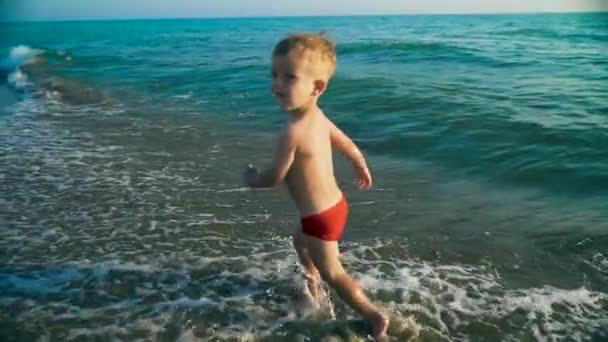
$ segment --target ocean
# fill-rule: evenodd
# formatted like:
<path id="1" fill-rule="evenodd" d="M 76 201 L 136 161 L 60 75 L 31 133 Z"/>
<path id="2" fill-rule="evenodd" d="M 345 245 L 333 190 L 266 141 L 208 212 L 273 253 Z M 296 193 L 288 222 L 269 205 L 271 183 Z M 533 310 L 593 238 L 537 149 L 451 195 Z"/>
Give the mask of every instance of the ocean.
<path id="1" fill-rule="evenodd" d="M 270 163 L 276 130 L 287 120 L 270 93 L 270 54 L 274 44 L 288 33 L 323 31 L 337 43 L 338 69 L 319 105 L 332 120 L 353 138 L 367 156 L 375 183 L 370 191 L 357 190 L 348 162 L 336 154 L 337 177 L 352 206 L 344 241 L 340 242 L 343 263 L 375 302 L 387 309 L 394 321 L 388 332 L 394 341 L 608 341 L 608 14 L 436 15 L 0 23 L 0 246 L 0 330 L 3 341 L 365 341 L 365 327 L 351 320 L 358 317 L 332 293 L 333 314 L 300 317 L 293 303 L 302 279 L 290 238 L 300 221 L 285 189 L 250 191 L 241 180 L 247 163 L 263 166 Z"/>

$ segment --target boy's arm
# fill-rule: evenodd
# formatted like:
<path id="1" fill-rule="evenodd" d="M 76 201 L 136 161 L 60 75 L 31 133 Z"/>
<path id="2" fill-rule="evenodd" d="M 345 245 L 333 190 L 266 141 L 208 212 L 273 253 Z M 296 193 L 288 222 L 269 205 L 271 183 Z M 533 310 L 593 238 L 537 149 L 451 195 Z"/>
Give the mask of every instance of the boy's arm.
<path id="1" fill-rule="evenodd" d="M 275 152 L 274 157 L 273 165 L 269 168 L 261 173 L 257 173 L 248 180 L 248 185 L 254 188 L 270 188 L 279 185 L 283 180 L 287 174 L 294 160 L 297 143 L 294 131 L 292 127 L 287 127 L 282 133 L 279 138 Z"/>
<path id="2" fill-rule="evenodd" d="M 365 188 L 371 187 L 372 183 L 371 175 L 364 157 L 360 150 L 352 140 L 330 121 L 330 136 L 332 145 L 337 149 L 347 158 L 351 161 L 359 180 L 359 186 Z"/>

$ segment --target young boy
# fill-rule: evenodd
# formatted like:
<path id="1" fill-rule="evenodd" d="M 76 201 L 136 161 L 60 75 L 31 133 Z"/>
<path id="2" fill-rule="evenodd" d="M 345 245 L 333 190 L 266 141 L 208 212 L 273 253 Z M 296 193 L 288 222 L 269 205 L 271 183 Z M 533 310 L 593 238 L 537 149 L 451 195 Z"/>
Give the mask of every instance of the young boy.
<path id="1" fill-rule="evenodd" d="M 371 323 L 375 339 L 384 338 L 389 322 L 388 318 L 370 302 L 354 279 L 345 272 L 339 259 L 338 242 L 342 237 L 348 215 L 348 205 L 336 181 L 333 168 L 332 147 L 338 150 L 351 160 L 361 188 L 371 188 L 372 179 L 364 157 L 353 141 L 331 122 L 317 105 L 318 98 L 324 93 L 336 67 L 336 57 L 333 43 L 319 35 L 290 35 L 275 46 L 272 56 L 272 92 L 277 98 L 281 109 L 290 114 L 290 120 L 280 134 L 272 166 L 261 173 L 250 165 L 245 174 L 245 180 L 248 186 L 255 188 L 274 187 L 285 181 L 301 216 L 301 229 L 297 229 L 293 237 L 293 243 L 305 272 L 305 293 L 314 300 L 318 300 L 319 276 L 331 286 L 345 302 Z"/>

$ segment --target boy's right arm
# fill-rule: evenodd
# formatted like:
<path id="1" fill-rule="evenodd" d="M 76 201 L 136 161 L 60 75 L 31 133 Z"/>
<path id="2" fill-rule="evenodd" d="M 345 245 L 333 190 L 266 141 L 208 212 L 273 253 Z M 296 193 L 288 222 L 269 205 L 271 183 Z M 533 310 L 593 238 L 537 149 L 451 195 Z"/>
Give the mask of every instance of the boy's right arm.
<path id="1" fill-rule="evenodd" d="M 330 121 L 330 136 L 332 145 L 351 161 L 359 180 L 358 185 L 363 188 L 369 188 L 372 184 L 372 179 L 365 158 L 359 149 L 353 141 Z"/>
<path id="2" fill-rule="evenodd" d="M 261 172 L 251 166 L 250 165 L 245 174 L 246 183 L 253 188 L 268 188 L 277 186 L 284 180 L 294 160 L 296 148 L 297 148 L 297 139 L 296 132 L 293 126 L 287 126 L 280 135 L 275 153 L 273 165 L 265 171 Z"/>

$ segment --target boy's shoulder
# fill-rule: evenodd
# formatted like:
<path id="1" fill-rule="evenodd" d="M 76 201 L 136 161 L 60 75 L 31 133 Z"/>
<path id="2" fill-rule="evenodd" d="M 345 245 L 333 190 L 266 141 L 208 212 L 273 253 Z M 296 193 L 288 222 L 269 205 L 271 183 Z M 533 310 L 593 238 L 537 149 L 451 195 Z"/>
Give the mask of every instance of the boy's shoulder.
<path id="1" fill-rule="evenodd" d="M 297 122 L 292 121 L 288 121 L 282 128 L 280 131 L 280 134 L 292 134 L 296 133 L 299 129 L 299 123 Z"/>
<path id="2" fill-rule="evenodd" d="M 295 122 L 289 121 L 280 129 L 278 133 L 279 141 L 284 144 L 290 144 L 288 145 L 298 144 L 299 137 L 301 136 L 301 130 L 299 126 Z"/>
<path id="3" fill-rule="evenodd" d="M 282 136 L 290 136 L 294 138 L 302 137 L 307 135 L 305 133 L 311 129 L 318 130 L 321 126 L 330 128 L 334 127 L 333 122 L 323 113 L 319 113 L 321 114 L 317 117 L 319 120 L 302 120 L 291 120 L 284 124 L 282 128 L 279 133 Z"/>

